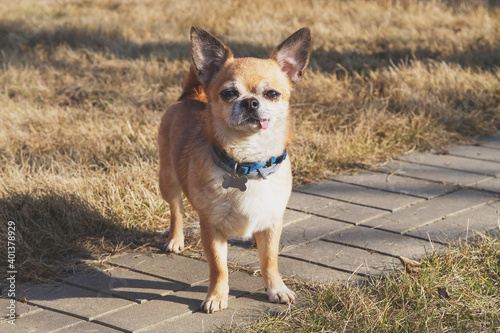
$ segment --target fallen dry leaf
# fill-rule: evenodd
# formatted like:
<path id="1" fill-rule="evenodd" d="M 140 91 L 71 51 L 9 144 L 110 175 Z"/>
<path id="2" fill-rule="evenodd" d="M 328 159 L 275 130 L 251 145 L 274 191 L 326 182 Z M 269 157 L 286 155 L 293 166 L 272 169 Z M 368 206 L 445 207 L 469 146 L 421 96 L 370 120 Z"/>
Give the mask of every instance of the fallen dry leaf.
<path id="1" fill-rule="evenodd" d="M 401 262 L 407 273 L 414 273 L 418 271 L 421 266 L 421 263 L 402 256 L 399 256 L 398 258 Z"/>

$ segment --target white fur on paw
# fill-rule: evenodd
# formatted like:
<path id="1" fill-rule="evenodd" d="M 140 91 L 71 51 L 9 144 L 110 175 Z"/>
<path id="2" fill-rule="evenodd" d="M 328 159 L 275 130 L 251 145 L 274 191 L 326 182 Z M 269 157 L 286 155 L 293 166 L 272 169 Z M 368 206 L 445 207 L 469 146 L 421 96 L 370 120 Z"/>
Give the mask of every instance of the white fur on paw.
<path id="1" fill-rule="evenodd" d="M 285 286 L 280 288 L 268 289 L 267 292 L 270 301 L 275 303 L 279 303 L 288 304 L 294 303 L 296 297 L 295 293 Z"/>
<path id="2" fill-rule="evenodd" d="M 221 311 L 227 308 L 228 304 L 227 298 L 220 299 L 216 297 L 213 296 L 209 297 L 207 295 L 207 297 L 201 306 L 201 309 L 207 313 L 212 313 L 216 312 Z"/>
<path id="3" fill-rule="evenodd" d="M 173 238 L 169 240 L 168 239 L 166 246 L 165 245 L 165 250 L 168 252 L 172 252 L 177 253 L 181 252 L 184 248 L 184 240 L 183 238 L 179 239 L 177 238 Z"/>

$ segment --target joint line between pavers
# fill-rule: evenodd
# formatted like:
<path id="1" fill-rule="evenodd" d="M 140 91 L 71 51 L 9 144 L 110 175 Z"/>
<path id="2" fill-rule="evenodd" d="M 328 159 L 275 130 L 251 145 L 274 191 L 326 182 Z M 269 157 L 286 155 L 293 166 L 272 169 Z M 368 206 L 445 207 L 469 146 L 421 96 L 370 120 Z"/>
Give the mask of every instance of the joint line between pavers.
<path id="1" fill-rule="evenodd" d="M 473 187 L 473 185 L 467 185 L 466 187 L 475 189 L 476 190 L 485 191 L 485 192 L 498 194 L 498 192 L 494 192 L 486 189 L 481 189 Z M 491 178 L 494 178 L 492 177 L 490 178 L 486 178 L 475 182 L 475 184 L 476 186 L 483 183 L 488 182 L 486 181 L 491 181 Z"/>
<path id="2" fill-rule="evenodd" d="M 385 210 L 382 212 L 386 212 L 381 215 L 376 215 L 362 219 L 363 220 L 357 222 L 353 222 L 336 218 L 329 216 L 311 212 L 301 210 L 293 208 L 287 208 L 287 209 L 298 212 L 304 213 L 310 215 L 327 219 L 332 220 L 337 222 L 341 222 L 347 224 L 351 226 L 358 226 L 362 224 L 370 221 L 374 219 L 379 218 L 387 214 L 391 213 L 391 211 Z M 288 225 L 284 227 L 284 228 L 288 227 Z"/>
<path id="3" fill-rule="evenodd" d="M 179 315 L 168 318 L 164 320 L 145 327 L 139 329 L 132 332 L 130 333 L 137 333 L 146 331 L 166 323 L 175 321 L 179 319 L 181 319 L 195 313 L 201 312 L 201 307 L 200 309 L 192 311 L 188 311 Z"/>
<path id="4" fill-rule="evenodd" d="M 417 226 L 415 226 L 406 230 L 402 231 L 401 234 L 404 235 L 409 232 L 416 230 L 418 228 L 436 223 L 448 217 L 452 217 L 469 210 L 474 209 L 494 203 L 500 201 L 500 199 L 494 199 L 484 203 L 480 203 L 476 205 L 470 206 L 452 213 L 446 214 L 446 215 L 434 220 L 426 222 Z"/>
<path id="5" fill-rule="evenodd" d="M 134 302 L 128 305 L 114 309 L 111 310 L 97 315 L 93 316 L 89 318 L 89 321 L 94 321 L 94 320 L 106 315 L 123 310 L 129 307 L 135 306 L 139 306 L 140 305 Z"/>
<path id="6" fill-rule="evenodd" d="M 342 272 L 351 274 L 355 272 L 354 271 L 346 269 L 336 267 L 321 263 L 305 259 L 292 256 L 284 254 L 279 254 L 279 256 L 284 257 L 286 258 L 300 261 L 315 265 L 334 270 Z M 360 276 L 367 278 L 374 277 L 374 275 L 367 274 L 363 273 L 355 273 Z"/>
<path id="7" fill-rule="evenodd" d="M 488 193 L 499 196 L 499 192 L 497 191 L 477 187 L 477 185 L 479 185 L 487 182 L 493 180 L 491 179 L 492 178 L 496 179 L 500 177 L 492 177 L 488 178 L 486 178 L 475 182 L 475 185 L 467 185 L 461 186 L 466 189 L 471 189 L 477 191 Z"/>
<path id="8" fill-rule="evenodd" d="M 429 237 L 419 236 L 410 234 L 406 234 L 402 236 L 404 236 L 420 240 L 423 240 L 428 242 L 431 240 L 432 240 L 433 243 L 436 243 L 442 245 L 448 246 L 451 243 L 437 239 L 433 239 L 429 239 Z"/>
<path id="9" fill-rule="evenodd" d="M 414 164 L 424 165 L 427 166 L 439 168 L 447 170 L 452 170 L 457 171 L 474 174 L 490 176 L 491 177 L 498 178 L 500 177 L 495 174 L 493 174 L 482 172 L 476 172 L 468 170 L 461 169 L 449 167 L 440 166 L 438 165 L 434 165 L 422 162 L 418 162 L 410 161 L 405 160 L 397 159 L 399 161 Z"/>
<path id="10" fill-rule="evenodd" d="M 134 272 L 153 277 L 157 278 L 171 282 L 177 283 L 185 286 L 185 288 L 179 290 L 182 290 L 188 287 L 194 286 L 201 283 L 208 281 L 208 279 L 192 284 L 191 284 L 181 281 L 175 279 L 167 278 L 163 276 L 146 272 L 144 271 L 114 263 L 107 262 L 104 264 L 111 266 L 117 267 L 129 270 Z"/>
<path id="11" fill-rule="evenodd" d="M 449 156 L 453 156 L 462 158 L 466 158 L 472 160 L 477 160 L 487 162 L 497 163 L 500 164 L 500 161 L 491 160 L 480 158 L 476 158 L 468 156 L 459 155 L 451 153 L 450 152 Z M 490 149 L 489 147 L 485 147 L 485 148 Z"/>
<path id="12" fill-rule="evenodd" d="M 389 229 L 386 229 L 381 226 L 383 225 L 375 226 L 365 225 L 361 223 L 357 225 L 355 226 L 357 226 L 365 228 L 378 230 L 387 232 L 392 233 L 398 235 L 403 235 L 401 232 Z"/>
<path id="13" fill-rule="evenodd" d="M 484 147 L 489 149 L 500 150 L 500 147 L 493 145 L 492 145 L 488 143 L 484 143 L 486 144 L 481 144 L 480 147 Z"/>
<path id="14" fill-rule="evenodd" d="M 324 195 L 313 193 L 302 191 L 301 191 L 297 189 L 293 191 L 295 192 L 320 197 L 332 200 L 351 204 L 375 209 L 384 211 L 393 212 L 397 210 L 399 209 L 392 210 L 394 209 L 389 209 L 380 207 L 372 206 L 367 204 L 363 204 L 341 199 L 329 197 Z"/>
<path id="15" fill-rule="evenodd" d="M 380 225 L 381 226 L 372 226 L 360 224 L 361 225 L 357 225 L 360 227 L 382 231 L 394 234 L 401 236 L 403 236 L 422 239 L 409 234 L 405 234 L 402 232 L 384 228 Z"/>
<path id="16" fill-rule="evenodd" d="M 82 322 L 81 320 L 80 322 L 76 322 L 63 327 L 58 328 L 54 330 L 51 330 L 50 333 L 55 333 L 60 332 L 64 330 L 67 330 L 68 328 L 72 328 L 81 324 L 82 324 Z M 85 320 L 84 322 L 90 322 Z"/>
<path id="17" fill-rule="evenodd" d="M 411 197 L 422 199 L 429 200 L 426 196 L 421 195 L 404 193 L 395 191 L 390 191 L 392 190 L 378 188 L 373 186 L 365 185 L 360 184 L 351 182 L 334 179 L 329 180 L 332 181 L 337 182 L 339 183 L 353 185 L 364 188 L 368 189 L 377 190 L 384 192 Z"/>
<path id="18" fill-rule="evenodd" d="M 302 217 L 291 222 L 286 223 L 283 223 L 283 227 L 287 227 L 291 225 L 293 225 L 299 222 L 301 222 L 311 217 L 313 214 L 309 214 L 309 212 L 303 211 L 297 209 L 286 207 L 287 210 L 298 212 L 306 214 L 306 216 Z"/>
<path id="19" fill-rule="evenodd" d="M 437 180 L 424 178 L 416 176 L 409 175 L 405 173 L 398 173 L 404 171 L 400 169 L 395 170 L 397 171 L 392 171 L 388 170 L 386 171 L 382 169 L 376 169 L 373 167 L 366 169 L 362 169 L 367 171 L 374 172 L 382 173 L 386 175 L 393 176 L 391 175 L 407 178 L 419 180 L 423 180 L 442 186 L 457 186 L 457 184 L 452 183 L 448 183 L 443 180 Z M 379 168 L 383 166 L 383 164 L 380 166 L 378 166 Z M 405 161 L 400 161 L 403 162 L 407 162 Z"/>
<path id="20" fill-rule="evenodd" d="M 183 255 L 183 253 L 188 253 L 185 251 L 182 252 L 174 255 L 185 258 L 194 260 L 200 262 L 205 263 L 203 264 L 208 264 L 208 262 L 202 257 L 192 257 L 188 255 Z M 210 280 L 207 278 L 205 279 L 204 279 L 194 283 L 192 283 L 188 286 L 192 287 L 200 285 Z M 179 281 L 179 283 L 185 284 L 187 283 L 183 282 Z"/>
<path id="21" fill-rule="evenodd" d="M 149 330 L 153 328 L 169 322 L 173 322 L 177 320 L 181 319 L 195 313 L 203 312 L 201 308 L 201 306 L 198 310 L 188 311 L 179 315 L 168 318 L 163 321 L 155 323 L 149 326 L 141 328 L 137 330 L 133 331 L 133 333 L 138 333 L 143 332 Z M 262 287 L 260 288 L 250 292 L 245 292 L 240 295 L 236 296 L 232 295 L 229 295 L 228 300 L 241 298 L 250 295 L 254 294 L 258 292 L 263 292 L 264 288 Z"/>
<path id="22" fill-rule="evenodd" d="M 482 188 L 475 187 L 474 185 L 464 185 L 466 186 L 461 186 L 465 189 L 475 190 L 476 191 L 483 192 L 499 196 L 499 192 Z M 476 182 L 475 181 L 476 186 L 485 182 L 490 181 L 492 180 L 488 178 L 487 178 Z M 491 177 L 489 178 L 493 178 L 497 179 L 495 177 Z"/>
<path id="23" fill-rule="evenodd" d="M 302 243 L 297 244 L 289 245 L 286 247 L 286 251 L 284 246 L 282 249 L 283 253 L 301 246 L 304 246 L 313 242 L 320 240 L 321 238 L 329 235 L 336 232 L 343 231 L 353 228 L 356 225 L 351 224 L 342 228 L 331 231 L 313 238 L 309 240 Z M 280 249 L 280 254 L 282 253 Z"/>
<path id="24" fill-rule="evenodd" d="M 356 225 L 356 223 L 340 219 L 317 213 L 305 211 L 303 210 L 292 208 L 287 207 L 289 210 L 307 214 L 313 216 L 319 217 L 332 220 L 339 222 L 345 223 L 351 225 Z M 295 222 L 286 226 L 287 227 L 290 225 L 296 224 L 295 223 Z M 296 222 L 298 222 L 305 220 L 305 219 L 301 220 Z"/>
<path id="25" fill-rule="evenodd" d="M 499 193 L 492 190 L 490 190 L 476 187 L 478 185 L 484 183 L 491 180 L 491 178 L 495 179 L 499 177 L 488 176 L 490 175 L 480 174 L 483 176 L 488 177 L 483 179 L 476 181 L 472 183 L 463 185 L 455 183 L 451 183 L 443 180 L 438 180 L 430 179 L 422 177 L 414 176 L 403 173 L 398 173 L 402 169 L 398 169 L 398 171 L 394 172 L 377 169 L 367 169 L 368 171 L 375 172 L 392 175 L 393 174 L 403 177 L 413 179 L 419 180 L 423 180 L 435 183 L 442 186 L 451 186 L 456 188 L 453 190 L 436 196 L 428 199 L 430 200 L 446 195 L 450 194 L 460 189 L 470 189 L 484 192 L 493 194 L 497 194 Z M 413 163 L 416 164 L 421 164 L 419 163 Z M 402 162 L 407 162 L 406 160 Z M 457 171 L 456 169 L 452 171 Z"/>
<path id="26" fill-rule="evenodd" d="M 395 172 L 396 171 L 388 171 L 377 169 L 369 169 L 369 171 L 382 173 L 387 174 L 395 174 L 402 177 L 419 180 L 423 180 L 435 183 L 439 185 L 450 186 L 456 187 L 455 189 L 449 192 L 444 193 L 430 199 L 429 200 L 445 195 L 450 194 L 458 190 L 463 188 L 468 189 L 478 190 L 490 193 L 498 193 L 496 192 L 484 189 L 481 189 L 474 187 L 478 184 L 491 180 L 491 178 L 497 178 L 488 175 L 480 174 L 485 177 L 487 177 L 469 184 L 465 184 L 452 183 L 442 180 L 436 180 L 418 176 L 402 173 L 398 173 L 403 170 L 399 169 Z M 401 161 L 404 162 L 411 163 L 406 161 Z M 419 163 L 413 163 L 416 164 L 421 164 Z M 457 171 L 456 169 L 452 171 Z"/>
<path id="27" fill-rule="evenodd" d="M 388 253 L 381 251 L 369 248 L 351 244 L 341 242 L 327 239 L 322 238 L 318 240 L 326 242 L 340 245 L 358 249 L 368 251 L 366 252 L 372 253 L 376 253 L 385 256 L 396 258 L 400 257 L 399 256 Z"/>
<path id="28" fill-rule="evenodd" d="M 449 183 L 445 181 L 428 179 L 426 178 L 418 177 L 405 174 L 397 173 L 399 170 L 395 172 L 387 171 L 376 169 L 368 169 L 367 171 L 375 172 L 380 173 L 392 175 L 396 175 L 401 177 L 418 180 L 423 180 L 434 183 L 440 186 L 450 186 L 454 188 L 444 193 L 436 195 L 431 198 L 427 198 L 422 196 L 416 196 L 416 197 L 424 199 L 428 201 L 447 195 L 451 194 L 463 188 L 468 188 L 468 186 L 455 184 L 456 183 Z M 403 209 L 408 207 L 420 203 L 416 202 L 401 208 Z M 482 180 L 480 182 L 488 180 L 488 178 Z M 413 163 L 416 164 L 422 164 L 420 163 Z M 406 160 L 401 162 L 407 162 Z M 488 175 L 480 174 L 484 176 Z M 397 191 L 393 193 L 398 193 Z"/>
<path id="29" fill-rule="evenodd" d="M 26 304 L 32 305 L 43 309 L 46 310 L 59 313 L 87 321 L 91 321 L 86 317 L 81 315 L 75 314 L 61 310 L 49 307 L 50 306 L 47 306 L 35 303 L 31 301 L 26 301 Z"/>
<path id="30" fill-rule="evenodd" d="M 195 313 L 203 312 L 201 308 L 202 307 L 199 308 L 191 311 L 187 311 L 184 313 L 168 318 L 164 320 L 145 327 L 143 327 L 139 329 L 132 332 L 133 333 L 137 333 L 146 331 L 163 324 L 181 319 Z M 254 293 L 263 291 L 265 289 L 262 287 L 252 291 L 248 291 L 241 294 L 237 296 L 233 295 L 228 295 L 228 300 L 242 298 L 240 297 L 245 297 Z"/>
<path id="31" fill-rule="evenodd" d="M 362 225 L 357 225 L 360 227 L 382 231 L 394 234 L 401 236 L 403 236 L 420 240 L 423 240 L 421 239 L 428 241 L 428 239 L 426 238 L 422 238 L 417 236 L 396 231 L 388 229 L 383 228 L 379 226 L 373 227 L 374 226 Z M 442 245 L 446 245 L 448 244 L 438 241 L 436 241 L 432 240 L 436 243 L 438 243 Z"/>
<path id="32" fill-rule="evenodd" d="M 133 333 L 132 331 L 107 323 L 97 320 L 93 320 L 89 322 L 91 322 L 96 324 L 99 325 L 111 328 L 117 330 L 121 332 L 129 333 Z M 51 333 L 56 332 L 58 331 L 51 331 Z"/>
<path id="33" fill-rule="evenodd" d="M 383 225 L 373 226 L 362 224 L 367 221 L 364 221 L 356 226 L 372 229 L 379 230 L 409 237 L 418 238 L 412 235 L 408 235 L 407 233 L 413 231 L 418 228 L 439 222 L 447 217 L 451 217 L 459 214 L 470 209 L 473 209 L 499 201 L 500 199 L 494 199 L 487 202 L 468 207 L 446 215 L 437 218 L 423 223 L 406 230 L 401 231 L 397 231 L 389 229 L 383 227 Z"/>
<path id="34" fill-rule="evenodd" d="M 451 186 L 457 187 L 458 186 L 462 186 L 455 183 L 449 183 L 445 181 L 441 180 L 427 179 L 429 178 L 420 177 L 407 174 L 403 173 L 398 173 L 404 171 L 400 169 L 396 171 L 387 171 L 380 169 L 365 169 L 368 171 L 375 172 L 392 175 L 396 175 L 402 177 L 418 180 L 423 180 L 435 183 L 438 185 Z M 447 192 L 446 194 L 453 192 L 452 190 L 451 192 Z M 408 162 L 406 161 L 401 161 L 404 162 Z M 432 199 L 435 198 L 434 196 Z"/>
<path id="35" fill-rule="evenodd" d="M 95 289 L 91 287 L 85 286 L 80 285 L 73 282 L 62 280 L 64 279 L 56 279 L 59 281 L 63 283 L 64 284 L 84 289 L 95 292 L 104 294 L 118 298 L 134 302 L 138 304 L 141 304 L 145 302 L 143 301 L 142 301 L 117 294 L 111 291 L 101 290 Z M 167 293 L 168 294 L 160 295 L 161 296 L 165 296 L 169 294 Z M 174 291 L 170 291 L 171 294 Z"/>
<path id="36" fill-rule="evenodd" d="M 16 311 L 16 320 L 22 318 L 27 317 L 25 316 L 30 316 L 44 310 L 45 309 L 40 308 L 37 306 L 33 307 L 30 307 L 26 312 L 19 314 Z M 4 319 L 0 318 L 0 323 L 4 323 L 8 321 L 9 317 L 5 316 L 2 318 Z M 16 303 L 21 303 L 25 304 L 27 302 L 21 302 L 20 299 L 16 299 Z M 0 298 L 1 299 L 5 297 L 7 297 L 2 295 Z"/>

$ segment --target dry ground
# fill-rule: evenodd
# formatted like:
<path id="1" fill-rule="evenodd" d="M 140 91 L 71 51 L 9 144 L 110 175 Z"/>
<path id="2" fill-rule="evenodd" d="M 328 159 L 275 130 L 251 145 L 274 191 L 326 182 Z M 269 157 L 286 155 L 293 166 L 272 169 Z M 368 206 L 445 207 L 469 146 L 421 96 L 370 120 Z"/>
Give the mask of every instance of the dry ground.
<path id="1" fill-rule="evenodd" d="M 0 14 L 0 220 L 15 220 L 18 233 L 17 263 L 24 268 L 20 278 L 28 280 L 42 279 L 55 271 L 61 258 L 119 251 L 124 248 L 161 243 L 160 234 L 168 224 L 168 210 L 158 194 L 156 135 L 162 111 L 177 98 L 190 60 L 188 33 L 191 25 L 201 26 L 218 36 L 231 47 L 236 55 L 264 57 L 284 38 L 302 26 L 310 26 L 313 33 L 313 47 L 310 67 L 303 82 L 297 87 L 292 103 L 295 140 L 290 150 L 296 184 L 317 180 L 340 170 L 370 165 L 413 149 L 428 149 L 483 134 L 496 134 L 500 127 L 500 8 L 498 1 L 360 1 L 138 1 L 85 0 L 81 1 L 18 1 L 2 3 Z M 188 219 L 195 220 L 193 212 L 188 209 Z M 6 251 L 2 250 L 0 259 L 4 262 Z"/>

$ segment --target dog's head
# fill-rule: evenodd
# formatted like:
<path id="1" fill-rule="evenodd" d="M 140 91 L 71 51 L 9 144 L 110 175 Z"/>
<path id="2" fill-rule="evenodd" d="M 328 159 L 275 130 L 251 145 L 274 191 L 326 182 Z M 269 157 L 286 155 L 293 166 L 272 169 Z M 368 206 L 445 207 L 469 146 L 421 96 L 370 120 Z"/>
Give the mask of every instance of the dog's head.
<path id="1" fill-rule="evenodd" d="M 301 80 L 303 71 L 307 65 L 310 53 L 311 35 L 309 28 L 302 28 L 289 37 L 273 50 L 269 59 L 243 58 L 234 58 L 231 51 L 216 38 L 201 28 L 193 27 L 191 31 L 192 58 L 194 66 L 197 70 L 198 78 L 202 84 L 208 99 L 209 109 L 214 120 L 228 129 L 251 133 L 269 129 L 277 124 L 285 122 L 288 112 L 288 103 L 293 85 Z"/>

